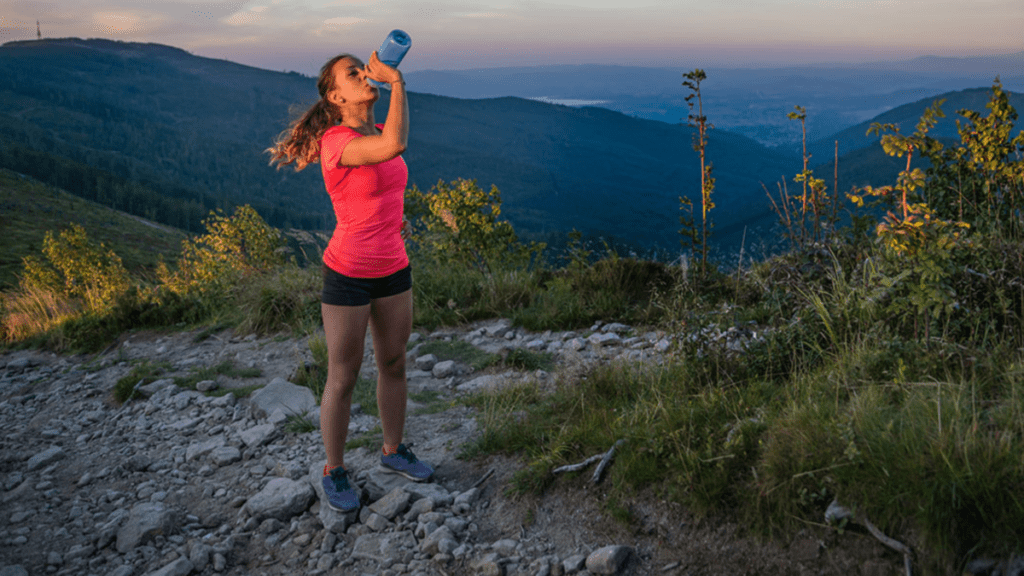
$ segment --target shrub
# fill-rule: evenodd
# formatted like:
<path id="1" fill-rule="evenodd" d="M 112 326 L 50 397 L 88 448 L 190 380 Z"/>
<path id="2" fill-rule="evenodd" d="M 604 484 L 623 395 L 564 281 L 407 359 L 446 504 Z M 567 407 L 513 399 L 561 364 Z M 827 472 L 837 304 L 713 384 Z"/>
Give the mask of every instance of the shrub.
<path id="1" fill-rule="evenodd" d="M 171 272 L 165 265 L 160 267 L 158 274 L 163 284 L 178 294 L 221 292 L 234 285 L 242 278 L 256 272 L 268 270 L 284 262 L 280 250 L 285 244 L 279 231 L 269 226 L 250 205 L 238 206 L 231 218 L 214 211 L 204 222 L 207 234 L 183 242 L 182 252 L 177 271 Z"/>
<path id="2" fill-rule="evenodd" d="M 118 296 L 126 291 L 130 285 L 129 276 L 118 256 L 102 244 L 96 244 L 89 240 L 85 230 L 79 224 L 72 224 L 70 228 L 63 231 L 56 238 L 51 231 L 45 234 L 43 249 L 46 261 L 30 256 L 25 258 L 21 287 L 26 290 L 54 292 L 70 299 L 81 301 L 86 310 L 102 311 L 111 307 Z"/>

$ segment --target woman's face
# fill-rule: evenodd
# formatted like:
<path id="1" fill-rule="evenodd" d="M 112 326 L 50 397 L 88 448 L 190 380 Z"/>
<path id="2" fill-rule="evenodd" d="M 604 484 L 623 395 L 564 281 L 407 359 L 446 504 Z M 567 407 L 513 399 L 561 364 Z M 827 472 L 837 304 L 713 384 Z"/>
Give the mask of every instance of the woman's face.
<path id="1" fill-rule="evenodd" d="M 333 67 L 334 75 L 334 88 L 329 95 L 330 100 L 336 105 L 341 105 L 366 102 L 375 102 L 379 97 L 379 91 L 366 80 L 363 62 L 349 56 L 338 61 Z"/>

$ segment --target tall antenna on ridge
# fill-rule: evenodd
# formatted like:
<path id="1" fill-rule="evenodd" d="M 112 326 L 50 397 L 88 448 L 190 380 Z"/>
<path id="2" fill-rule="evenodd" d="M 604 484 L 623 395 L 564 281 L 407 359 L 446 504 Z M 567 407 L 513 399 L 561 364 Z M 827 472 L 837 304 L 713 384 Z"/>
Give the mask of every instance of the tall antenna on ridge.
<path id="1" fill-rule="evenodd" d="M 37 39 L 40 40 L 42 39 L 40 24 L 38 20 L 37 21 Z"/>

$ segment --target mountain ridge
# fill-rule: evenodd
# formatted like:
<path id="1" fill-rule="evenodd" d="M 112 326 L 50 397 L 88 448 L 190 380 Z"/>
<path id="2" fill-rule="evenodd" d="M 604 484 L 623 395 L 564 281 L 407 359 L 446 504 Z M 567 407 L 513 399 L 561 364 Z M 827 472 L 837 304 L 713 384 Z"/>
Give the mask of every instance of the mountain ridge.
<path id="1" fill-rule="evenodd" d="M 265 206 L 276 226 L 296 221 L 318 221 L 332 228 L 333 216 L 316 169 L 299 173 L 267 167 L 265 150 L 295 112 L 316 100 L 314 80 L 295 73 L 279 73 L 191 55 L 183 50 L 156 45 L 77 39 L 7 44 L 0 51 L 0 135 L 8 144 L 38 149 L 147 182 L 168 182 L 219 198 Z M 471 178 L 484 186 L 497 185 L 504 195 L 503 211 L 523 235 L 539 239 L 577 229 L 589 234 L 619 237 L 647 245 L 678 246 L 678 196 L 685 194 L 699 199 L 699 169 L 690 128 L 635 118 L 600 108 L 575 108 L 510 97 L 482 100 L 454 99 L 411 91 L 409 96 L 413 128 L 406 157 L 411 183 L 427 189 L 440 179 Z M 768 211 L 759 182 L 797 169 L 797 159 L 738 135 L 715 130 L 708 153 L 716 166 L 721 207 L 714 216 L 722 227 Z M 385 117 L 387 96 L 376 105 L 378 121 Z"/>

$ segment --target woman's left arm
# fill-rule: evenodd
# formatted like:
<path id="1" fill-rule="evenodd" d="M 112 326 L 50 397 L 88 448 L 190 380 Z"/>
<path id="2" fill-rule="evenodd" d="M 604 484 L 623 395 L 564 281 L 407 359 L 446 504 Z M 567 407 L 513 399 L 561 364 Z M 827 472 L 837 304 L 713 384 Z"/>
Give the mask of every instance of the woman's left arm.
<path id="1" fill-rule="evenodd" d="M 404 81 L 400 72 L 380 61 L 374 51 L 366 67 L 367 78 L 390 84 L 391 90 L 389 109 L 382 134 L 362 137 L 354 140 L 345 147 L 339 162 L 339 166 L 357 166 L 381 163 L 392 159 L 403 153 L 407 147 L 409 126 L 409 112 Z"/>

